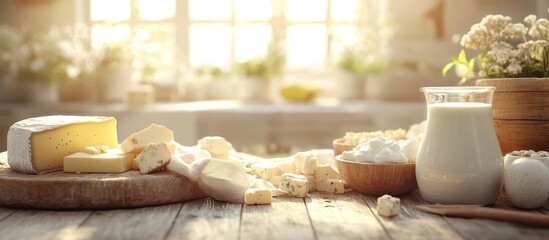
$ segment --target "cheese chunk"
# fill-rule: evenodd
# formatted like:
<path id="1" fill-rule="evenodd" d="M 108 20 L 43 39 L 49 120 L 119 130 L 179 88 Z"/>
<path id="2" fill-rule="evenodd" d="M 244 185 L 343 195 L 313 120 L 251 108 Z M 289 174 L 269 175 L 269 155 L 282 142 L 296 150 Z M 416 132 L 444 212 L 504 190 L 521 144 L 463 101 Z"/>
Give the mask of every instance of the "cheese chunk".
<path id="1" fill-rule="evenodd" d="M 280 189 L 289 193 L 291 196 L 296 197 L 305 198 L 309 191 L 309 186 L 307 177 L 301 175 L 285 173 L 281 176 L 281 180 Z"/>
<path id="2" fill-rule="evenodd" d="M 316 191 L 321 192 L 326 192 L 327 188 L 327 182 L 328 178 L 322 178 L 320 179 L 315 179 L 315 183 Z"/>
<path id="3" fill-rule="evenodd" d="M 326 192 L 333 193 L 344 193 L 344 184 L 342 180 L 336 179 L 326 179 Z"/>
<path id="4" fill-rule="evenodd" d="M 121 149 L 126 153 L 133 152 L 131 153 L 139 154 L 147 145 L 151 143 L 164 142 L 169 145 L 171 153 L 175 152 L 175 145 L 171 143 L 174 141 L 174 135 L 173 131 L 169 129 L 164 126 L 156 124 L 152 124 L 144 129 L 132 134 L 121 143 Z"/>
<path id="5" fill-rule="evenodd" d="M 340 179 L 339 174 L 328 164 L 319 164 L 316 169 L 315 173 L 315 177 L 316 179 L 331 178 Z"/>
<path id="6" fill-rule="evenodd" d="M 116 149 L 112 150 L 109 150 L 105 153 L 97 154 L 93 154 L 78 152 L 64 157 L 63 170 L 65 172 L 97 173 L 121 173 L 130 170 L 131 166 L 130 162 L 134 156 L 133 154 L 124 154 L 120 149 Z"/>
<path id="7" fill-rule="evenodd" d="M 159 142 L 157 143 L 151 143 L 145 147 L 145 149 L 137 156 L 135 160 L 141 173 L 145 174 L 153 172 L 164 166 L 168 164 L 172 156 L 171 152 L 168 146 L 165 142 Z"/>
<path id="8" fill-rule="evenodd" d="M 312 192 L 316 191 L 316 181 L 314 175 L 305 175 L 306 179 L 307 178 L 309 186 L 309 193 Z"/>
<path id="9" fill-rule="evenodd" d="M 269 181 L 271 183 L 275 186 L 275 187 L 280 188 L 281 180 L 281 176 L 277 175 L 273 176 Z"/>
<path id="10" fill-rule="evenodd" d="M 260 162 L 260 163 L 253 164 L 251 168 L 252 170 L 252 174 L 253 174 L 259 178 L 269 181 L 271 179 L 275 176 L 278 175 L 280 176 L 282 174 L 282 170 L 277 166 L 274 164 L 266 162 Z"/>
<path id="11" fill-rule="evenodd" d="M 20 121 L 12 125 L 8 132 L 7 140 L 8 161 L 11 168 L 17 171 L 30 174 L 37 174 L 59 170 L 63 170 L 63 158 L 71 154 L 83 151 L 84 147 L 104 145 L 115 149 L 118 145 L 116 125 L 116 119 L 112 117 L 70 116 L 45 116 L 43 117 L 31 118 Z"/>
<path id="12" fill-rule="evenodd" d="M 271 204 L 272 202 L 272 193 L 269 189 L 249 188 L 245 193 L 245 204 L 249 205 L 260 204 Z"/>
<path id="13" fill-rule="evenodd" d="M 229 159 L 229 154 L 231 150 L 233 150 L 232 144 L 225 139 L 225 138 L 218 136 L 208 136 L 198 140 L 197 148 L 202 149 L 203 149 L 207 151 L 211 154 L 213 158 L 222 159 L 226 160 Z"/>
<path id="14" fill-rule="evenodd" d="M 385 217 L 391 217 L 396 216 L 400 214 L 400 199 L 386 194 L 381 197 L 380 196 L 377 200 L 377 209 L 378 215 Z"/>
<path id="15" fill-rule="evenodd" d="M 317 167 L 317 160 L 313 154 L 302 152 L 295 154 L 294 159 L 295 171 L 300 174 L 308 175 L 312 175 L 316 173 L 315 172 Z"/>

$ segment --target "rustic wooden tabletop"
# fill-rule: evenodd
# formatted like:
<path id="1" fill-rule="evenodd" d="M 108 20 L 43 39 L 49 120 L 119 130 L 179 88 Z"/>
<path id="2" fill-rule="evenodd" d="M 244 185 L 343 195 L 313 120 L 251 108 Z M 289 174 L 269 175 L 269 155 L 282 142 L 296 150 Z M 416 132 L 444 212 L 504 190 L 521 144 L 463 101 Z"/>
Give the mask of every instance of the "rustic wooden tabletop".
<path id="1" fill-rule="evenodd" d="M 341 195 L 317 192 L 310 194 L 306 199 L 281 197 L 274 198 L 272 205 L 246 205 L 222 202 L 207 198 L 189 201 L 183 203 L 133 209 L 90 211 L 52 211 L 4 208 L 0 207 L 0 239 L 549 239 L 549 229 L 540 228 L 512 223 L 480 219 L 466 219 L 445 217 L 421 212 L 416 206 L 424 203 L 417 190 L 401 198 L 401 215 L 391 218 L 378 217 L 376 210 L 376 198 L 351 191 Z M 493 207 L 500 208 L 513 208 L 503 194 Z M 549 214 L 549 202 L 543 209 L 530 211 L 542 214 Z"/>

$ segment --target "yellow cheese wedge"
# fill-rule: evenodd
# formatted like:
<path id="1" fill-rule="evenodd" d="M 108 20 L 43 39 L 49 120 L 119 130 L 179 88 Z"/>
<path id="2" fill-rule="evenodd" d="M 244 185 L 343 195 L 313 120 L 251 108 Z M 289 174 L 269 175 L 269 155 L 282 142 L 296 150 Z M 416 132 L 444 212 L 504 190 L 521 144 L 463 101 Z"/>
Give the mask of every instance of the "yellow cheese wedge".
<path id="1" fill-rule="evenodd" d="M 63 169 L 63 158 L 71 154 L 82 151 L 89 146 L 97 146 L 104 145 L 110 148 L 118 148 L 118 143 L 116 125 L 116 119 L 112 117 L 70 116 L 47 116 L 25 119 L 14 124 L 9 128 L 7 145 L 8 153 L 8 161 L 12 169 L 20 172 L 32 174 L 37 174 L 59 170 Z"/>
<path id="2" fill-rule="evenodd" d="M 124 152 L 128 153 L 130 152 L 138 154 L 150 143 L 164 142 L 169 145 L 170 150 L 172 153 L 175 151 L 175 147 L 172 143 L 174 140 L 174 136 L 173 131 L 169 129 L 164 126 L 156 124 L 152 124 L 144 129 L 132 134 L 125 139 L 121 144 L 121 148 Z"/>
<path id="3" fill-rule="evenodd" d="M 68 156 L 64 157 L 63 170 L 65 172 L 97 173 L 121 173 L 127 171 L 131 169 L 131 161 L 135 155 L 131 154 L 125 154 L 120 150 L 110 150 L 106 153 L 96 154 L 92 154 L 80 152 L 72 154 Z"/>

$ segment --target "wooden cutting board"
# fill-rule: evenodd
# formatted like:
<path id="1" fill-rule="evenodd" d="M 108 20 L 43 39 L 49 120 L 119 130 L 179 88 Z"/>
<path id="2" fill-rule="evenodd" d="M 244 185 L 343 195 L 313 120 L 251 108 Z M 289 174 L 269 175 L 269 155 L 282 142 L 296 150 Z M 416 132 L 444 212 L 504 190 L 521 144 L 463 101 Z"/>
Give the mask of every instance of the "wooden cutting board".
<path id="1" fill-rule="evenodd" d="M 10 169 L 7 163 L 7 155 L 4 151 L 0 156 L 0 206 L 23 208 L 50 209 L 108 209 L 141 207 L 175 203 L 207 196 L 200 189 L 197 183 L 192 182 L 183 176 L 168 171 L 150 174 L 142 174 L 138 171 L 129 171 L 118 174 L 95 174 L 55 172 L 38 175 L 31 175 L 20 173 Z"/>

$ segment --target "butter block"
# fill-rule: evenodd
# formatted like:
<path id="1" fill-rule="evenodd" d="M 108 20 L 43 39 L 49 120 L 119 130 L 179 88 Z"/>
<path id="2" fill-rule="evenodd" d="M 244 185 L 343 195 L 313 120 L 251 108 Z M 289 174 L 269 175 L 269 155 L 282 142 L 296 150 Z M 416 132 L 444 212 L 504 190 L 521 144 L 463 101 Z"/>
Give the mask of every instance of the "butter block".
<path id="1" fill-rule="evenodd" d="M 171 143 L 174 141 L 174 135 L 173 131 L 164 126 L 156 124 L 152 124 L 144 129 L 132 134 L 125 139 L 121 144 L 121 148 L 123 152 L 127 153 L 131 152 L 137 154 L 139 154 L 148 144 L 153 143 L 164 142 L 169 145 L 171 153 L 175 152 L 175 145 Z"/>
<path id="2" fill-rule="evenodd" d="M 307 177 L 301 175 L 285 173 L 281 176 L 281 180 L 280 189 L 284 191 L 289 193 L 290 195 L 294 197 L 298 197 L 302 198 L 306 197 L 309 191 L 309 186 Z"/>
<path id="3" fill-rule="evenodd" d="M 396 216 L 400 214 L 400 199 L 386 194 L 381 197 L 380 196 L 377 200 L 377 205 L 376 210 L 377 208 L 378 215 L 385 217 L 391 217 Z"/>
<path id="4" fill-rule="evenodd" d="M 315 172 L 317 167 L 317 160 L 313 154 L 302 152 L 295 154 L 294 159 L 295 171 L 300 174 L 308 175 L 312 175 L 316 173 Z"/>
<path id="5" fill-rule="evenodd" d="M 64 157 L 63 168 L 63 172 L 97 173 L 121 173 L 130 170 L 131 166 L 130 162 L 134 156 L 133 154 L 126 154 L 118 149 L 110 150 L 105 153 L 95 154 L 86 153 L 80 152 L 69 155 Z"/>
<path id="6" fill-rule="evenodd" d="M 104 145 L 110 148 L 116 148 L 118 144 L 116 124 L 116 119 L 112 117 L 92 116 L 73 116 L 59 115 L 57 116 L 48 116 L 25 119 L 15 123 L 9 129 L 7 139 L 8 163 L 12 169 L 21 172 L 31 174 L 38 174 L 55 171 L 63 169 L 63 158 L 74 153 L 83 151 L 87 146 L 97 146 Z"/>
<path id="7" fill-rule="evenodd" d="M 324 191 L 331 193 L 337 193 L 341 194 L 344 193 L 344 184 L 342 180 L 336 179 L 326 179 L 326 190 Z"/>
<path id="8" fill-rule="evenodd" d="M 269 189 L 249 188 L 245 193 L 245 204 L 250 205 L 267 204 L 271 204 L 272 202 L 272 193 Z"/>
<path id="9" fill-rule="evenodd" d="M 172 156 L 171 152 L 168 146 L 165 142 L 160 142 L 156 143 L 151 143 L 147 145 L 139 155 L 135 158 L 135 160 L 141 173 L 146 174 L 153 172 L 168 164 Z"/>

